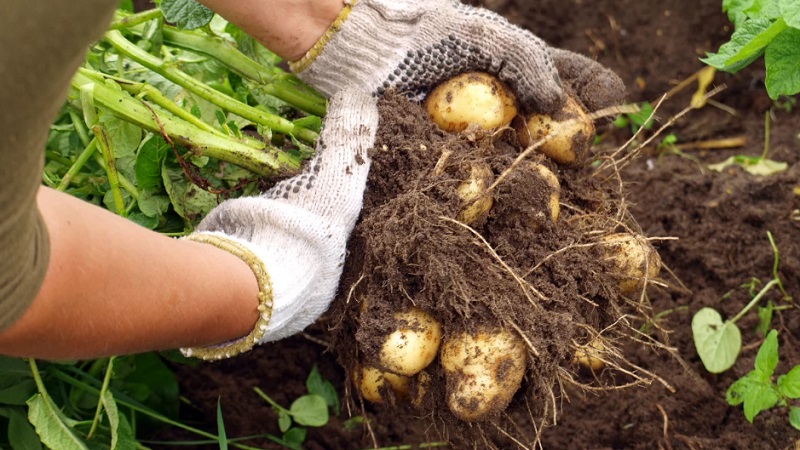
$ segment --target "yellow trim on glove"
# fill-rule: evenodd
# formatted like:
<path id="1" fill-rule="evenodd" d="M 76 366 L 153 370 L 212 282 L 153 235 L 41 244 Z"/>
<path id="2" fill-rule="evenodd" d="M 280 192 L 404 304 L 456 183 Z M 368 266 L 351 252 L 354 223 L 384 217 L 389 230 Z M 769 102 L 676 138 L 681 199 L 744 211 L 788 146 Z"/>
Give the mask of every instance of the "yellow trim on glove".
<path id="1" fill-rule="evenodd" d="M 188 348 L 180 349 L 188 357 L 194 357 L 206 360 L 217 360 L 234 356 L 249 351 L 264 335 L 272 315 L 273 301 L 273 292 L 270 278 L 264 263 L 251 251 L 241 244 L 218 235 L 204 234 L 192 234 L 185 238 L 189 240 L 209 244 L 231 253 L 246 262 L 256 277 L 259 290 L 258 299 L 258 308 L 259 316 L 251 333 L 242 338 L 216 346 Z"/>
<path id="2" fill-rule="evenodd" d="M 358 0 L 345 0 L 345 4 L 339 14 L 326 31 L 320 38 L 306 53 L 302 58 L 296 61 L 292 61 L 288 62 L 290 70 L 294 73 L 298 73 L 306 69 L 316 58 L 321 52 L 323 48 L 330 40 L 333 36 L 341 27 Z"/>

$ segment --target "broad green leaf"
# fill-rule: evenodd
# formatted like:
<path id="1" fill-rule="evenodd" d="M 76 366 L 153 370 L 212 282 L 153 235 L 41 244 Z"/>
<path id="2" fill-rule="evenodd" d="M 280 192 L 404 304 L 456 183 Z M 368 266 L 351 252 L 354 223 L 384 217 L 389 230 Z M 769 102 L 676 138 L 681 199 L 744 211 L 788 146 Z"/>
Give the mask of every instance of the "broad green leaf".
<path id="1" fill-rule="evenodd" d="M 295 427 L 285 432 L 282 437 L 283 441 L 292 449 L 300 449 L 302 445 L 306 438 L 307 432 L 306 428 L 299 427 Z"/>
<path id="2" fill-rule="evenodd" d="M 729 167 L 734 166 L 739 166 L 752 175 L 759 176 L 770 176 L 788 169 L 788 164 L 759 157 L 753 157 L 741 155 L 735 155 L 717 164 L 708 165 L 709 169 L 719 172 L 722 172 Z"/>
<path id="3" fill-rule="evenodd" d="M 770 19 L 776 19 L 782 16 L 779 3 L 779 0 L 755 0 L 751 6 L 744 11 L 747 16 L 752 18 L 763 17 Z"/>
<path id="4" fill-rule="evenodd" d="M 186 29 L 195 29 L 209 24 L 214 14 L 211 10 L 200 4 L 194 0 L 161 0 L 161 8 L 165 18 L 169 22 L 175 23 L 179 28 Z"/>
<path id="5" fill-rule="evenodd" d="M 170 145 L 160 136 L 153 134 L 149 134 L 142 142 L 139 148 L 135 162 L 135 172 L 137 187 L 142 190 L 150 188 L 160 189 L 163 184 L 161 174 L 161 167 L 164 158 L 170 150 Z"/>
<path id="6" fill-rule="evenodd" d="M 29 407 L 28 415 L 28 419 L 35 428 L 37 433 L 44 444 L 50 448 L 62 450 L 88 450 L 83 441 L 74 434 L 72 430 L 75 422 L 66 420 L 55 407 L 49 399 L 41 394 L 37 394 L 27 402 Z"/>
<path id="7" fill-rule="evenodd" d="M 136 450 L 137 446 L 133 434 L 133 432 L 125 417 L 119 414 L 118 408 L 111 391 L 105 391 L 102 398 L 103 406 L 106 415 L 109 421 L 109 425 L 111 437 L 111 441 L 110 450 Z"/>
<path id="8" fill-rule="evenodd" d="M 711 308 L 703 308 L 694 315 L 692 322 L 692 329 L 695 346 L 700 357 L 706 369 L 712 373 L 721 373 L 733 366 L 741 348 L 741 333 L 736 325 L 727 321 L 723 323 L 721 316 L 717 311 Z"/>
<path id="9" fill-rule="evenodd" d="M 325 399 L 327 405 L 333 408 L 338 413 L 339 402 L 338 395 L 332 383 L 322 378 L 318 370 L 316 364 L 312 369 L 306 381 L 306 386 L 309 394 L 313 394 L 318 395 Z"/>
<path id="10" fill-rule="evenodd" d="M 765 48 L 781 33 L 788 28 L 783 19 L 779 19 L 774 22 L 766 29 L 757 35 L 735 54 L 725 61 L 726 67 L 734 66 L 743 61 L 752 62 L 752 55 L 759 55 L 763 53 Z"/>
<path id="11" fill-rule="evenodd" d="M 778 378 L 777 385 L 778 389 L 781 394 L 791 399 L 796 399 L 800 398 L 800 366 L 795 366 L 788 373 Z"/>
<path id="12" fill-rule="evenodd" d="M 100 115 L 99 121 L 106 127 L 110 141 L 111 149 L 115 157 L 119 159 L 134 156 L 142 138 L 142 129 L 132 124 L 103 111 Z"/>
<path id="13" fill-rule="evenodd" d="M 127 218 L 142 227 L 152 230 L 156 229 L 160 224 L 160 220 L 156 217 L 150 217 L 140 212 L 134 212 L 127 217 Z"/>
<path id="14" fill-rule="evenodd" d="M 114 377 L 111 383 L 112 388 L 131 397 L 163 415 L 173 418 L 178 416 L 179 398 L 179 390 L 176 378 L 174 374 L 156 353 L 144 353 L 117 358 L 114 365 Z"/>
<path id="15" fill-rule="evenodd" d="M 775 330 L 771 330 L 764 341 L 759 348 L 754 364 L 755 370 L 766 381 L 768 382 L 778 364 L 778 348 L 777 331 Z"/>
<path id="16" fill-rule="evenodd" d="M 307 426 L 320 427 L 325 425 L 328 421 L 328 407 L 325 399 L 318 395 L 310 395 L 300 397 L 294 401 L 290 407 L 289 411 L 295 422 L 301 425 Z"/>
<path id="17" fill-rule="evenodd" d="M 716 54 L 709 53 L 702 61 L 720 70 L 728 72 L 735 72 L 743 68 L 756 59 L 761 55 L 763 48 L 732 65 L 728 65 L 727 61 L 738 54 L 741 50 L 772 25 L 772 22 L 766 18 L 748 20 L 738 27 L 731 37 L 730 41 L 722 45 Z"/>
<path id="18" fill-rule="evenodd" d="M 800 3 L 796 0 L 779 0 L 779 6 L 781 15 L 788 25 L 796 29 L 800 28 Z"/>
<path id="19" fill-rule="evenodd" d="M 734 406 L 741 405 L 744 401 L 745 392 L 754 388 L 752 387 L 757 384 L 764 384 L 752 371 L 736 381 L 730 386 L 726 392 L 726 401 L 729 405 Z"/>
<path id="20" fill-rule="evenodd" d="M 771 408 L 776 405 L 779 400 L 779 396 L 769 383 L 754 383 L 748 390 L 744 392 L 744 415 L 751 424 L 756 415 L 763 411 Z"/>
<path id="21" fill-rule="evenodd" d="M 757 330 L 766 336 L 769 331 L 771 323 L 772 318 L 774 313 L 774 304 L 769 300 L 766 307 L 758 307 L 757 312 L 759 319 Z"/>
<path id="22" fill-rule="evenodd" d="M 789 419 L 790 423 L 795 429 L 800 430 L 800 408 L 792 406 L 791 408 L 790 406 Z"/>
<path id="23" fill-rule="evenodd" d="M 167 159 L 162 167 L 162 175 L 166 190 L 176 213 L 190 222 L 196 222 L 218 204 L 217 197 L 187 181 L 181 168 L 175 163 L 171 162 Z"/>
<path id="24" fill-rule="evenodd" d="M 754 2 L 754 0 L 723 0 L 722 7 L 723 12 L 727 12 L 730 21 L 737 27 L 747 18 L 746 10 L 750 8 Z"/>
<path id="25" fill-rule="evenodd" d="M 162 194 L 152 188 L 149 188 L 142 191 L 137 202 L 140 210 L 146 217 L 156 218 L 161 216 L 167 211 L 170 204 L 170 200 L 168 196 Z"/>
<path id="26" fill-rule="evenodd" d="M 767 73 L 765 82 L 769 96 L 775 100 L 782 95 L 788 96 L 800 93 L 800 29 L 789 28 L 776 37 L 766 49 L 765 62 Z"/>
<path id="27" fill-rule="evenodd" d="M 0 404 L 13 405 L 25 405 L 28 399 L 30 399 L 36 392 L 36 386 L 33 379 L 24 379 L 16 384 L 0 390 Z"/>
<path id="28" fill-rule="evenodd" d="M 14 375 L 14 376 L 31 377 L 31 371 L 30 367 L 23 359 L 3 356 L 0 356 L 0 374 L 4 377 Z"/>
<path id="29" fill-rule="evenodd" d="M 225 428 L 220 399 L 218 397 L 217 414 L 217 423 L 219 446 L 220 450 L 228 450 L 228 443 Z"/>
<path id="30" fill-rule="evenodd" d="M 292 419 L 290 414 L 283 410 L 279 410 L 278 413 L 278 421 L 280 432 L 284 433 L 290 428 L 292 423 Z"/>
<path id="31" fill-rule="evenodd" d="M 40 439 L 35 430 L 23 413 L 15 409 L 11 409 L 9 415 L 8 436 L 8 440 L 12 450 L 41 450 L 42 447 Z"/>

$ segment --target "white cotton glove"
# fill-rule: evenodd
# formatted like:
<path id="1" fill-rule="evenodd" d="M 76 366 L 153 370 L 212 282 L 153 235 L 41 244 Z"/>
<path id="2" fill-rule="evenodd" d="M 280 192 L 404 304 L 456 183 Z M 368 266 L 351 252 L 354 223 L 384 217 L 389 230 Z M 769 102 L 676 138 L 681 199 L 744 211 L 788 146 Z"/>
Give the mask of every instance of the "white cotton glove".
<path id="1" fill-rule="evenodd" d="M 262 262 L 271 283 L 272 306 L 261 311 L 267 318 L 260 320 L 254 333 L 245 338 L 213 347 L 197 349 L 184 349 L 184 353 L 207 359 L 219 359 L 249 350 L 254 344 L 281 339 L 301 331 L 326 311 L 335 294 L 343 267 L 347 239 L 359 215 L 370 162 L 367 152 L 374 143 L 378 122 L 376 100 L 368 93 L 358 90 L 340 92 L 331 100 L 313 159 L 308 162 L 301 175 L 281 182 L 261 196 L 227 200 L 211 211 L 202 221 L 190 239 L 200 240 L 215 237 L 224 242 L 233 241 L 246 248 Z"/>
<path id="2" fill-rule="evenodd" d="M 590 111 L 620 103 L 625 93 L 624 85 L 614 73 L 592 60 L 568 51 L 551 49 L 540 39 L 528 31 L 511 24 L 504 18 L 488 10 L 464 5 L 456 0 L 352 0 L 329 31 L 301 60 L 291 63 L 291 68 L 306 82 L 330 97 L 344 86 L 357 85 L 370 92 L 380 94 L 390 88 L 413 95 L 423 95 L 440 82 L 467 71 L 484 71 L 495 75 L 511 87 L 526 110 L 549 113 L 559 108 L 565 101 L 564 81 Z"/>

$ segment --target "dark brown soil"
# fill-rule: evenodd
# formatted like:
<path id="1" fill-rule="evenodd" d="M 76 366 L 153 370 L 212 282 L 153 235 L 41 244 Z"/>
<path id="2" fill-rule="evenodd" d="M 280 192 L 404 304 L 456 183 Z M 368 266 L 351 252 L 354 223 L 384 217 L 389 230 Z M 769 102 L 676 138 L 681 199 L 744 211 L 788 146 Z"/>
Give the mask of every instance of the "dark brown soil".
<path id="1" fill-rule="evenodd" d="M 664 263 L 678 279 L 665 278 L 672 287 L 649 290 L 654 312 L 665 312 L 657 324 L 670 334 L 651 333 L 678 352 L 685 365 L 667 353 L 629 344 L 623 349 L 626 358 L 666 380 L 675 392 L 658 384 L 602 393 L 585 393 L 567 388 L 559 403 L 558 425 L 544 430 L 541 443 L 545 449 L 773 449 L 792 448 L 800 437 L 788 424 L 785 407 L 759 415 L 752 426 L 745 419 L 740 408 L 727 407 L 724 398 L 727 387 L 750 369 L 762 336 L 754 330 L 756 318 L 753 312 L 740 322 L 744 348 L 737 364 L 727 373 L 713 376 L 704 370 L 691 342 L 691 316 L 703 306 L 713 306 L 732 317 L 750 298 L 739 286 L 754 277 L 766 282 L 771 276 L 772 254 L 765 232 L 771 231 L 781 252 L 780 275 L 791 297 L 800 298 L 800 169 L 797 164 L 800 157 L 800 114 L 774 108 L 763 87 L 763 72 L 752 68 L 736 76 L 718 75 L 716 82 L 729 87 L 715 99 L 735 111 L 735 115 L 711 106 L 690 113 L 672 128 L 680 143 L 740 136 L 748 138 L 746 146 L 732 150 L 683 150 L 691 159 L 648 148 L 623 171 L 632 213 L 647 236 L 676 237 L 657 244 Z M 484 0 L 485 4 L 543 37 L 548 43 L 590 55 L 616 71 L 628 85 L 630 101 L 654 100 L 700 68 L 699 54 L 717 48 L 730 32 L 718 0 L 645 2 L 628 0 L 567 1 Z M 217 398 L 221 398 L 229 437 L 263 433 L 279 434 L 276 415 L 251 391 L 256 385 L 284 406 L 305 392 L 305 377 L 315 363 L 343 394 L 349 387 L 333 355 L 306 335 L 261 347 L 242 358 L 178 370 L 183 392 L 196 408 L 186 408 L 186 418 L 199 420 L 213 431 Z M 347 432 L 343 426 L 347 411 L 323 429 L 310 429 L 305 449 L 347 449 L 432 442 L 442 428 L 441 423 L 413 412 L 366 405 L 374 439 L 362 428 Z M 759 155 L 763 149 L 765 112 L 772 111 L 769 157 L 790 164 L 788 172 L 768 177 L 753 177 L 736 168 L 719 173 L 703 168 L 735 154 Z M 780 332 L 780 374 L 800 361 L 800 313 L 793 307 L 777 313 L 771 325 Z M 695 85 L 666 102 L 658 114 L 662 122 L 687 105 Z M 618 145 L 630 136 L 627 130 L 610 131 L 603 145 Z M 308 332 L 317 339 L 332 339 L 324 321 Z M 601 381 L 623 383 L 626 379 L 603 374 Z M 781 303 L 780 294 L 772 292 L 769 299 Z M 278 448 L 262 439 L 258 446 Z M 520 244 L 508 241 L 509 249 Z"/>

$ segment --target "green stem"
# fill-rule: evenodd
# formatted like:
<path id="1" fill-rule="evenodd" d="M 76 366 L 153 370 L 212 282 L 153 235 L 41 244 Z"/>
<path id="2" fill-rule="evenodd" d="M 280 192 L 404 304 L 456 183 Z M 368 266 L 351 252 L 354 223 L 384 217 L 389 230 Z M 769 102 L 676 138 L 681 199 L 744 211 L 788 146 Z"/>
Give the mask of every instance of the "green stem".
<path id="1" fill-rule="evenodd" d="M 129 180 L 121 173 L 117 172 L 117 176 L 119 181 L 120 186 L 124 189 L 136 200 L 138 200 L 140 196 L 140 193 L 134 184 Z M 108 169 L 105 160 L 102 155 L 95 152 L 93 156 L 98 164 L 106 173 Z"/>
<path id="2" fill-rule="evenodd" d="M 98 402 L 92 424 L 86 438 L 91 439 L 98 425 L 103 408 L 103 396 L 108 390 L 114 363 L 115 357 L 111 356 L 108 360 L 103 383 L 98 398 Z"/>
<path id="3" fill-rule="evenodd" d="M 215 104 L 224 110 L 229 111 L 280 133 L 291 135 L 304 142 L 313 144 L 319 136 L 314 131 L 296 126 L 290 121 L 281 117 L 267 113 L 238 101 L 212 88 L 162 60 L 146 52 L 125 38 L 119 31 L 111 30 L 106 33 L 105 40 L 114 47 L 122 54 L 173 82 Z"/>
<path id="4" fill-rule="evenodd" d="M 262 148 L 255 148 L 233 139 L 199 129 L 185 121 L 167 113 L 155 115 L 153 110 L 127 93 L 98 82 L 78 71 L 72 81 L 72 89 L 69 99 L 74 106 L 80 108 L 79 95 L 81 86 L 90 83 L 94 84 L 94 102 L 121 119 L 160 135 L 167 134 L 175 143 L 185 146 L 197 154 L 223 160 L 255 172 L 260 175 L 279 176 L 295 175 L 299 170 L 301 162 L 299 157 L 293 156 L 274 147 L 261 143 Z"/>
<path id="5" fill-rule="evenodd" d="M 765 130 L 764 147 L 761 158 L 762 160 L 767 158 L 768 153 L 770 144 L 770 111 L 768 110 L 765 114 Z"/>
<path id="6" fill-rule="evenodd" d="M 65 191 L 75 177 L 80 171 L 88 160 L 93 156 L 97 148 L 97 140 L 93 138 L 90 142 L 79 155 L 74 163 L 70 167 L 66 174 L 62 178 L 56 189 L 61 192 Z"/>
<path id="7" fill-rule="evenodd" d="M 744 316 L 748 312 L 754 307 L 758 304 L 763 297 L 772 287 L 779 283 L 777 280 L 773 279 L 768 283 L 762 289 L 751 301 L 747 306 L 743 309 L 733 318 L 728 321 L 734 324 Z"/>
<path id="8" fill-rule="evenodd" d="M 269 403 L 272 407 L 280 411 L 282 411 L 288 414 L 289 414 L 289 410 L 286 409 L 281 406 L 274 401 L 268 396 L 259 388 L 257 387 L 253 387 L 254 391 L 263 399 Z"/>
<path id="9" fill-rule="evenodd" d="M 779 288 L 782 293 L 785 300 L 790 300 L 791 298 L 786 291 L 778 275 L 779 259 L 779 251 L 776 244 L 770 231 L 767 231 L 767 236 L 774 254 L 773 271 L 773 278 L 777 283 Z"/>
<path id="10" fill-rule="evenodd" d="M 324 116 L 326 109 L 326 100 L 321 96 L 306 86 L 291 83 L 282 79 L 287 75 L 281 71 L 277 73 L 266 68 L 247 56 L 225 40 L 196 32 L 181 30 L 171 27 L 165 26 L 163 30 L 164 41 L 171 45 L 210 56 L 220 61 L 236 74 L 268 86 L 263 86 L 265 92 L 278 98 L 306 112 L 319 116 Z"/>
<path id="11" fill-rule="evenodd" d="M 28 361 L 31 371 L 32 377 L 33 377 L 39 393 L 46 396 L 47 395 L 47 391 L 43 383 L 40 372 L 39 372 L 37 364 L 33 358 L 29 358 Z"/>
<path id="12" fill-rule="evenodd" d="M 135 14 L 126 16 L 113 21 L 109 28 L 110 30 L 114 30 L 131 27 L 156 19 L 160 19 L 163 15 L 160 9 L 156 8 L 151 10 L 145 11 Z"/>
<path id="13" fill-rule="evenodd" d="M 91 128 L 94 133 L 101 151 L 102 157 L 105 161 L 106 165 L 106 171 L 112 194 L 116 211 L 117 214 L 123 217 L 127 217 L 125 204 L 120 189 L 120 183 L 116 168 L 116 161 L 111 144 L 111 139 L 106 128 L 103 124 L 99 123 Z"/>
<path id="14" fill-rule="evenodd" d="M 91 140 L 88 130 L 82 118 L 78 112 L 74 108 L 69 108 L 68 112 L 76 132 L 84 146 L 84 147 L 88 146 Z"/>

